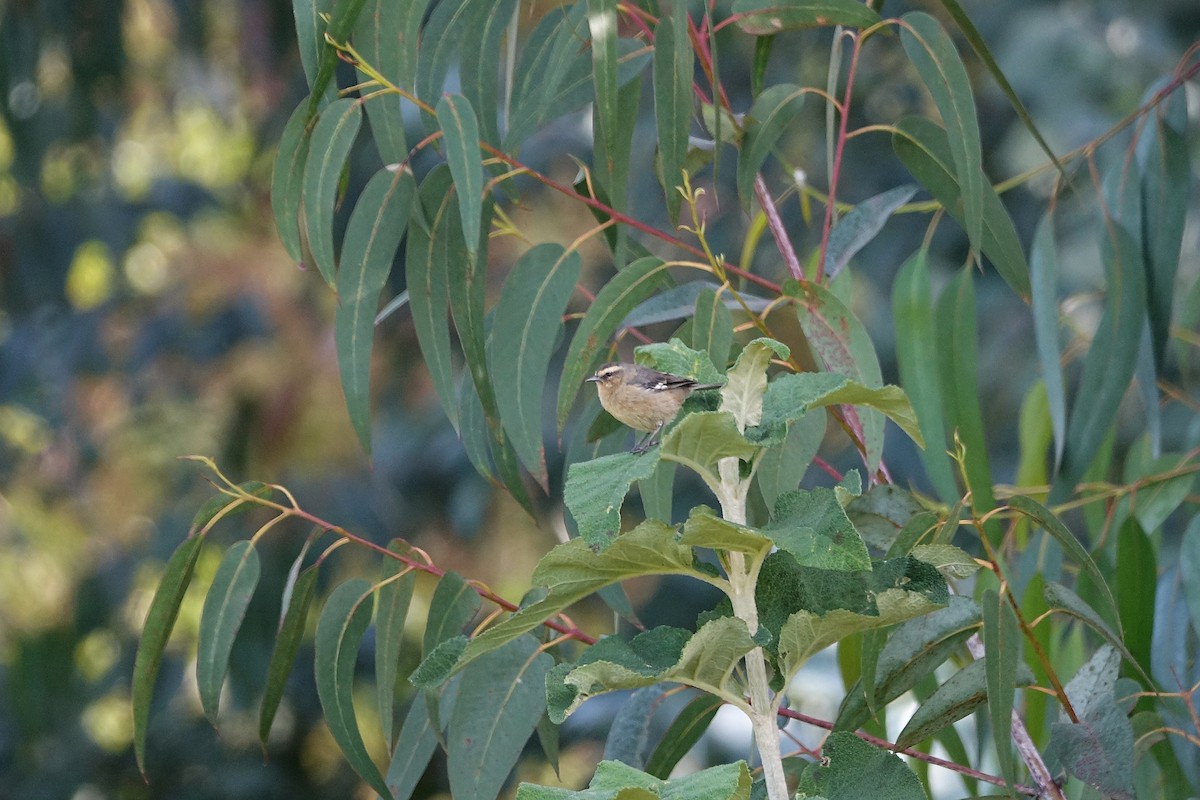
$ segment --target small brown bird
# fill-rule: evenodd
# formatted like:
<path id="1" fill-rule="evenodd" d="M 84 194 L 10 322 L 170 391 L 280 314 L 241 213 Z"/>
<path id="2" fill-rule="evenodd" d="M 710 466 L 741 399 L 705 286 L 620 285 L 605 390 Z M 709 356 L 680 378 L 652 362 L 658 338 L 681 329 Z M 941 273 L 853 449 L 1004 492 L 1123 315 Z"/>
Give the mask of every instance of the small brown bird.
<path id="1" fill-rule="evenodd" d="M 631 451 L 640 454 L 655 445 L 663 428 L 676 417 L 684 402 L 692 392 L 720 388 L 721 384 L 700 384 L 695 380 L 628 363 L 613 362 L 604 365 L 586 381 L 596 383 L 601 406 L 623 424 L 647 434 Z"/>

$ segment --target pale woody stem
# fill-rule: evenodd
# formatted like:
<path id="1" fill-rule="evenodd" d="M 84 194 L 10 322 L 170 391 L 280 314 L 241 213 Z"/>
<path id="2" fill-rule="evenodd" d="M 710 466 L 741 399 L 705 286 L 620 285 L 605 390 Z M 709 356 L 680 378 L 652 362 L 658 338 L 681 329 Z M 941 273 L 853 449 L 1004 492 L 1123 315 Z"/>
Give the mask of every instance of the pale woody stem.
<path id="1" fill-rule="evenodd" d="M 787 790 L 780 749 L 775 707 L 770 690 L 765 658 L 761 648 L 756 648 L 745 656 L 746 672 L 751 705 L 751 718 L 756 744 L 762 764 L 769 800 L 787 800 Z M 756 577 L 748 573 L 743 553 L 733 552 L 728 554 L 732 604 L 734 614 L 745 622 L 751 635 L 756 634 L 758 627 L 758 614 L 754 594 Z M 738 458 L 724 458 L 718 464 L 722 490 L 718 494 L 724 518 L 731 522 L 744 525 L 746 521 L 746 496 L 749 482 L 740 479 Z"/>

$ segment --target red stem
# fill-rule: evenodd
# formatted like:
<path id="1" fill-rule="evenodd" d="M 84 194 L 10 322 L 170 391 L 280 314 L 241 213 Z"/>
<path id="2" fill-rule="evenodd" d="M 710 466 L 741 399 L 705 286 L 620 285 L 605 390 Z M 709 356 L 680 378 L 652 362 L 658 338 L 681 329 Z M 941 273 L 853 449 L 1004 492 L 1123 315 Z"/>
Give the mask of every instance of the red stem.
<path id="1" fill-rule="evenodd" d="M 841 113 L 838 137 L 831 173 L 818 262 L 821 266 L 821 273 L 823 277 L 830 230 L 832 226 L 833 213 L 836 203 L 836 194 L 847 135 L 849 114 L 858 59 L 861 48 L 861 39 L 854 35 L 854 46 L 846 79 L 845 93 L 841 105 Z"/>

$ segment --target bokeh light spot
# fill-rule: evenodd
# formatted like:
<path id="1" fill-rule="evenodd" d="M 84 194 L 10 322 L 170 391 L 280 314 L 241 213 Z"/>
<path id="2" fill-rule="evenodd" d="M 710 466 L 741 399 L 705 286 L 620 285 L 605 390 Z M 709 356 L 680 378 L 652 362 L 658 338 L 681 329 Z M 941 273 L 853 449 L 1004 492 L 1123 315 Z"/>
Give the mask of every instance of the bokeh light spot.
<path id="1" fill-rule="evenodd" d="M 70 266 L 66 282 L 66 291 L 67 299 L 74 308 L 81 311 L 93 308 L 107 300 L 113 292 L 114 269 L 112 257 L 107 246 L 101 241 L 91 240 L 82 244 L 77 250 Z"/>

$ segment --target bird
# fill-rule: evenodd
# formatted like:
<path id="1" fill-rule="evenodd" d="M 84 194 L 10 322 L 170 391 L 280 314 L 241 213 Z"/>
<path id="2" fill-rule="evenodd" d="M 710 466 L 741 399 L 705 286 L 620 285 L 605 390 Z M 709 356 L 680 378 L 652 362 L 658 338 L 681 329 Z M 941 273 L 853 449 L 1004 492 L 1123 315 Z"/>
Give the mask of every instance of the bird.
<path id="1" fill-rule="evenodd" d="M 596 383 L 600 403 L 606 411 L 619 421 L 629 427 L 648 434 L 630 450 L 634 453 L 643 453 L 655 445 L 663 428 L 677 416 L 684 402 L 693 392 L 720 388 L 722 384 L 702 384 L 692 379 L 625 362 L 612 362 L 602 366 L 585 381 Z"/>

